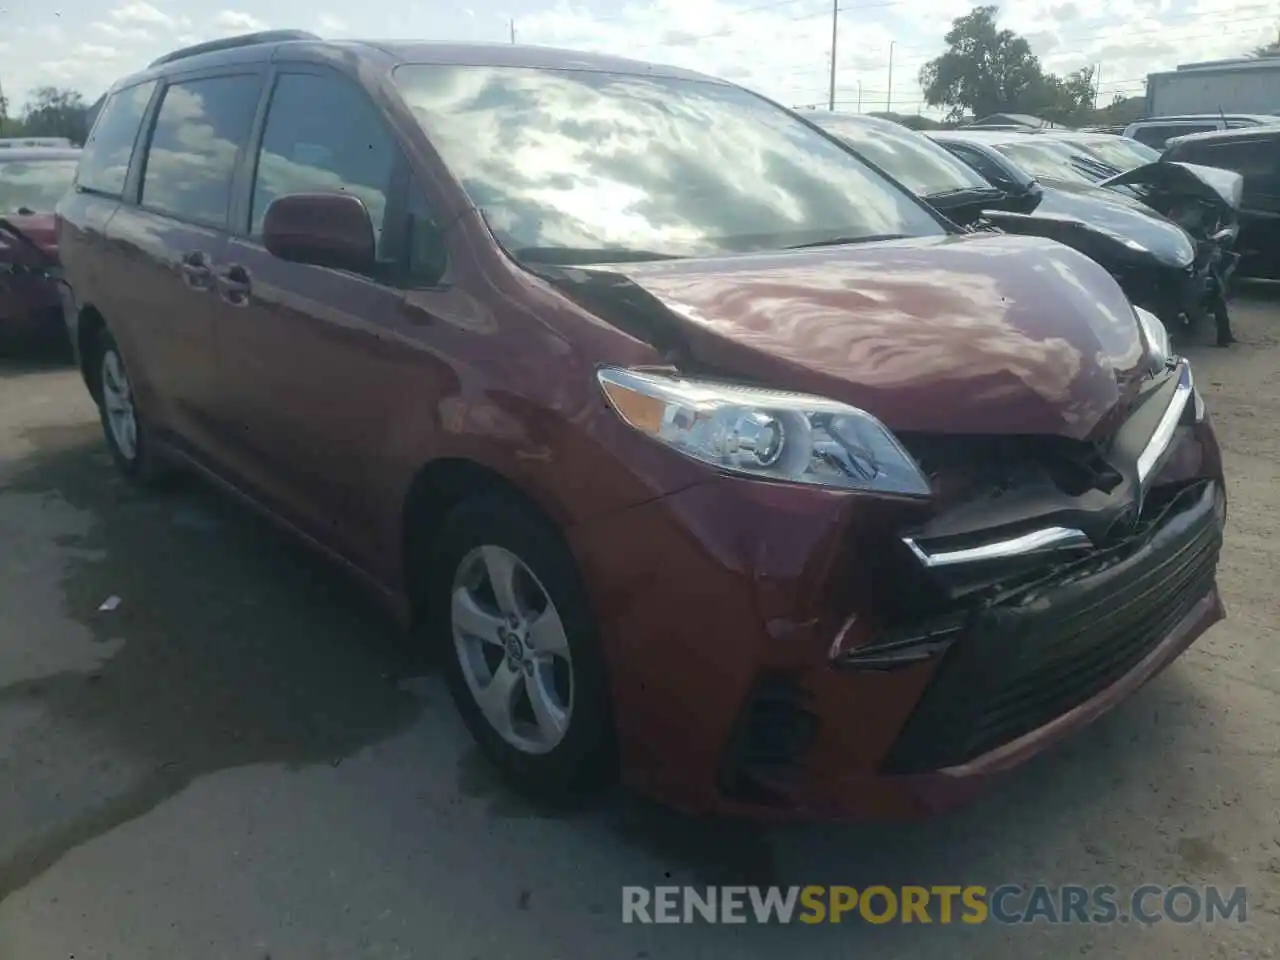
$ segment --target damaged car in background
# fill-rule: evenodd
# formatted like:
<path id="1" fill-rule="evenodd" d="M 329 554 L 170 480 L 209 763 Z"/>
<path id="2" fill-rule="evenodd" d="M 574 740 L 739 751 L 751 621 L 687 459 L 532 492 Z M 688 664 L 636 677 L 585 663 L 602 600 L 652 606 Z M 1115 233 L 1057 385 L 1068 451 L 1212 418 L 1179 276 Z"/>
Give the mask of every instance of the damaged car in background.
<path id="1" fill-rule="evenodd" d="M 354 570 L 438 652 L 457 708 L 483 751 L 512 783 L 530 791 L 573 795 L 619 770 L 628 784 L 678 807 L 770 817 L 903 817 L 941 810 L 1095 718 L 1161 671 L 1225 614 L 1215 581 L 1227 506 L 1219 447 L 1187 361 L 1172 355 L 1162 329 L 1096 261 L 1049 239 L 963 231 L 831 136 L 746 89 L 683 69 L 548 48 L 292 39 L 174 55 L 112 89 L 84 155 L 83 180 L 110 160 L 123 185 L 101 237 L 103 197 L 75 191 L 58 207 L 74 337 L 116 466 L 140 482 L 175 464 L 197 465 Z M 140 203 L 139 175 L 166 177 L 147 157 L 191 121 L 189 96 L 166 112 L 168 92 L 231 62 L 275 67 L 276 88 L 253 72 L 235 76 L 243 139 L 221 152 L 230 238 L 206 266 L 223 287 L 195 292 L 172 278 L 169 301 L 203 304 L 207 342 L 183 341 L 184 376 L 174 376 L 171 326 L 144 307 L 148 284 L 169 283 L 175 220 Z M 333 172 L 349 161 L 367 178 L 353 191 Z M 259 209 L 262 242 L 246 240 Z M 324 402 L 336 375 L 343 402 Z"/>
<path id="2" fill-rule="evenodd" d="M 52 345 L 65 343 L 60 291 L 60 272 L 54 213 L 55 205 L 72 183 L 79 151 L 72 149 L 11 147 L 0 154 L 0 348 L 7 351 L 38 345 Z"/>
<path id="3" fill-rule="evenodd" d="M 1237 174 L 1195 165 L 1154 161 L 1122 172 L 1047 135 L 965 130 L 931 132 L 927 137 L 967 163 L 1009 198 L 1025 202 L 1024 209 L 981 207 L 984 219 L 1005 231 L 1050 236 L 1096 258 L 1120 281 L 1134 302 L 1157 314 L 1172 331 L 1195 328 L 1212 317 L 1220 346 L 1232 342 L 1228 312 L 1229 282 L 1239 260 L 1234 248 L 1238 233 L 1243 181 Z"/>

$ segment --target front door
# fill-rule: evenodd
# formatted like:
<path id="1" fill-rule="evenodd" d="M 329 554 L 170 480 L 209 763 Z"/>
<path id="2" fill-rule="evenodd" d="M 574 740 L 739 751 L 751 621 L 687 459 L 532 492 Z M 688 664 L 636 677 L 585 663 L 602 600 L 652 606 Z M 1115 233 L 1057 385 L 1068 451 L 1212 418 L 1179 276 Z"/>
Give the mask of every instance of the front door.
<path id="1" fill-rule="evenodd" d="M 230 241 L 217 266 L 217 282 L 221 303 L 216 337 L 226 384 L 225 413 L 234 419 L 236 469 L 251 489 L 310 534 L 364 567 L 378 551 L 377 475 L 386 449 L 383 441 L 396 415 L 396 381 L 408 368 L 395 329 L 401 321 L 404 293 L 393 281 L 398 243 L 384 228 L 402 166 L 400 149 L 362 89 L 339 73 L 320 71 L 280 73 L 276 79 L 263 129 L 245 230 Z M 345 191 L 362 199 L 377 231 L 379 268 L 371 277 L 274 259 L 259 242 L 266 207 L 279 195 L 318 191 Z"/>

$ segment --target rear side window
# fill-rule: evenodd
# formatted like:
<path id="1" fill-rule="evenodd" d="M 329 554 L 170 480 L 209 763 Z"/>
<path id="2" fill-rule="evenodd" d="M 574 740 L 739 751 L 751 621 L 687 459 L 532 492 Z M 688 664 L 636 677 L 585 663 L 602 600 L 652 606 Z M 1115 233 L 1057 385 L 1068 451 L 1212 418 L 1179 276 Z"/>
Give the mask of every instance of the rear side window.
<path id="1" fill-rule="evenodd" d="M 979 151 L 955 144 L 947 144 L 947 148 L 960 159 L 967 164 L 992 184 L 1004 190 L 1012 189 L 1017 186 L 1012 177 L 997 164 Z"/>
<path id="2" fill-rule="evenodd" d="M 1132 138 L 1155 148 L 1162 148 L 1168 139 L 1178 136 L 1196 133 L 1218 130 L 1217 124 L 1163 124 L 1144 126 L 1138 126 Z"/>
<path id="3" fill-rule="evenodd" d="M 123 193 L 134 145 L 145 113 L 158 81 L 150 81 L 115 92 L 103 106 L 96 123 L 82 151 L 76 181 L 79 188 L 96 193 L 118 197 Z"/>
<path id="4" fill-rule="evenodd" d="M 257 75 L 237 75 L 194 80 L 173 84 L 166 88 L 157 116 L 145 166 L 141 202 L 148 209 L 194 223 L 215 226 L 225 225 L 238 153 L 248 139 L 260 96 L 261 80 Z"/>
<path id="5" fill-rule="evenodd" d="M 251 236 L 260 236 L 266 209 L 280 195 L 303 192 L 348 192 L 363 201 L 370 214 L 377 235 L 379 260 L 384 254 L 384 223 L 397 149 L 377 110 L 355 85 L 338 75 L 284 74 L 277 81 L 267 116 L 253 190 Z"/>
<path id="6" fill-rule="evenodd" d="M 1176 151 L 1176 159 L 1188 162 L 1237 172 L 1248 178 L 1269 176 L 1275 174 L 1280 163 L 1280 141 L 1264 139 L 1249 139 L 1230 143 L 1188 144 Z"/>

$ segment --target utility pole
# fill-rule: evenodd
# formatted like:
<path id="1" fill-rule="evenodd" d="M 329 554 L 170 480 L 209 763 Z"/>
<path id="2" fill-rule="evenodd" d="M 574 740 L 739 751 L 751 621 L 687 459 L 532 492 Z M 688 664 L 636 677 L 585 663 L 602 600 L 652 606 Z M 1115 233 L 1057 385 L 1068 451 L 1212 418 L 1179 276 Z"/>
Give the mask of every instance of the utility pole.
<path id="1" fill-rule="evenodd" d="M 1098 101 L 1100 90 L 1102 64 L 1098 63 L 1095 70 L 1095 80 L 1093 94 L 1093 110 L 1096 112 L 1098 108 Z"/>
<path id="2" fill-rule="evenodd" d="M 863 108 L 863 89 L 861 80 L 857 80 L 858 93 L 857 106 L 857 112 L 861 115 Z"/>
<path id="3" fill-rule="evenodd" d="M 833 0 L 832 7 L 832 32 L 831 55 L 829 89 L 829 111 L 834 113 L 837 64 L 837 50 L 838 16 L 839 11 L 838 4 L 839 0 Z"/>
<path id="4" fill-rule="evenodd" d="M 510 43 L 514 45 L 516 42 L 516 33 L 515 28 L 514 19 L 509 19 Z"/>
<path id="5" fill-rule="evenodd" d="M 891 41 L 889 50 L 888 73 L 888 86 L 886 102 L 886 113 L 891 113 L 892 88 L 893 70 L 893 59 L 894 49 L 896 41 Z"/>

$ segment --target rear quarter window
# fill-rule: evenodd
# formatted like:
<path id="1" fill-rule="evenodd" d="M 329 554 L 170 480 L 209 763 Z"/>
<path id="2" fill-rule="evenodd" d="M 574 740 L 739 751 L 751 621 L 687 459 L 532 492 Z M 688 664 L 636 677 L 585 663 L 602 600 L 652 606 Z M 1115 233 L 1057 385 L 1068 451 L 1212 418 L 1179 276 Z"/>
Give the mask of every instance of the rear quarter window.
<path id="1" fill-rule="evenodd" d="M 118 197 L 123 193 L 131 160 L 141 124 L 158 82 L 149 81 L 116 92 L 104 104 L 81 154 L 75 186 L 86 191 Z"/>
<path id="2" fill-rule="evenodd" d="M 1162 148 L 1169 139 L 1180 136 L 1211 131 L 1219 129 L 1217 124 L 1183 124 L 1161 124 L 1145 126 L 1139 126 L 1134 133 L 1133 138 L 1144 144 L 1157 148 Z"/>

